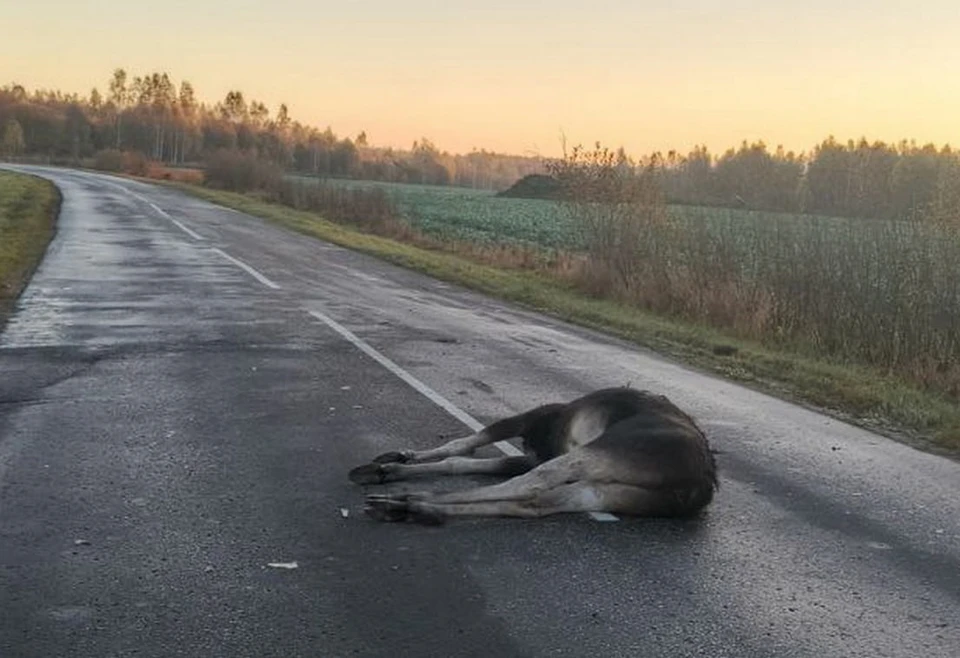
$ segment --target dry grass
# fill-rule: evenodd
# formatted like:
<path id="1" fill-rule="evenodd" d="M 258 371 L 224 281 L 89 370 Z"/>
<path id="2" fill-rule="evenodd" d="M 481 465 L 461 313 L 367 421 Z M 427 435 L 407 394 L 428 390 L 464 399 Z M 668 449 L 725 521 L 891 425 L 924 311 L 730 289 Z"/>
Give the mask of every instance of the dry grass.
<path id="1" fill-rule="evenodd" d="M 582 284 L 587 291 L 606 294 L 657 313 L 717 327 L 736 336 L 838 362 L 872 367 L 914 382 L 928 391 L 960 401 L 960 280 L 955 270 L 960 258 L 960 230 L 912 222 L 853 222 L 843 219 L 831 224 L 812 219 L 804 223 L 773 218 L 764 224 L 657 224 L 646 234 L 632 273 L 636 280 L 629 290 L 611 285 L 590 271 Z"/>
<path id="2" fill-rule="evenodd" d="M 170 167 L 153 162 L 149 162 L 145 174 L 147 178 L 190 184 L 203 184 L 204 180 L 204 172 L 202 169 L 183 167 Z"/>
<path id="3" fill-rule="evenodd" d="M 576 146 L 566 158 L 552 164 L 550 168 L 562 191 L 563 206 L 581 229 L 583 243 L 586 248 L 586 261 L 576 274 L 576 280 L 588 293 L 627 301 L 635 299 L 650 285 L 649 250 L 656 235 L 663 234 L 667 226 L 668 215 L 664 197 L 658 184 L 655 166 L 639 166 L 622 152 L 616 153 L 598 145 L 590 152 Z"/>
<path id="4" fill-rule="evenodd" d="M 198 185 L 204 183 L 205 179 L 204 170 L 186 167 L 170 167 L 158 162 L 147 159 L 144 155 L 138 152 L 121 151 L 114 149 L 105 149 L 96 153 L 94 157 L 86 162 L 85 165 L 97 170 L 131 175 L 151 179 Z"/>
<path id="5" fill-rule="evenodd" d="M 584 231 L 587 260 L 567 277 L 583 291 L 679 319 L 715 327 L 738 337 L 840 363 L 871 367 L 914 383 L 932 394 L 960 403 L 960 283 L 955 270 L 960 258 L 960 227 L 956 224 L 767 216 L 764 222 L 694 221 L 668 213 L 657 184 L 655 163 L 640 165 L 599 146 L 591 152 L 578 148 L 552 168 L 564 191 L 562 204 Z"/>

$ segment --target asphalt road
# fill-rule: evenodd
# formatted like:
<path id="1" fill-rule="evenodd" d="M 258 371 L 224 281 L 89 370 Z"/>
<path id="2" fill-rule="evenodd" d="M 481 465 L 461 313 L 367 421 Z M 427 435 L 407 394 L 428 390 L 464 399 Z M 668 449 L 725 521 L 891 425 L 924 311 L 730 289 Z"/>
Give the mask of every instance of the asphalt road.
<path id="1" fill-rule="evenodd" d="M 164 189 L 88 173 L 33 168 L 59 185 L 65 197 L 56 238 L 0 340 L 0 657 L 69 656 L 952 656 L 960 656 L 960 465 L 684 367 L 637 349 Z M 439 528 L 374 523 L 361 513 L 363 491 L 346 480 L 348 469 L 387 449 L 432 446 L 443 436 L 467 434 L 464 425 L 309 312 L 328 316 L 482 423 L 548 401 L 570 399 L 597 387 L 629 383 L 661 392 L 694 414 L 719 450 L 722 487 L 705 519 L 689 522 L 626 520 L 599 522 L 579 514 L 532 521 L 501 519 L 456 521 Z M 295 562 L 296 570 L 267 566 Z"/>

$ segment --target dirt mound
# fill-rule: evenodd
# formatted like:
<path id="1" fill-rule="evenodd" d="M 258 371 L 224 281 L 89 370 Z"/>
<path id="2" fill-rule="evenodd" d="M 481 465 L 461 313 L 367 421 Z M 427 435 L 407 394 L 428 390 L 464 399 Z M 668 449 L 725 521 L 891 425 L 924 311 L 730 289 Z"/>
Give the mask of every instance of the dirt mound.
<path id="1" fill-rule="evenodd" d="M 561 183 L 551 176 L 539 174 L 532 174 L 523 177 L 506 190 L 501 192 L 496 196 L 511 198 L 520 198 L 554 200 L 560 200 L 563 195 L 563 189 Z"/>

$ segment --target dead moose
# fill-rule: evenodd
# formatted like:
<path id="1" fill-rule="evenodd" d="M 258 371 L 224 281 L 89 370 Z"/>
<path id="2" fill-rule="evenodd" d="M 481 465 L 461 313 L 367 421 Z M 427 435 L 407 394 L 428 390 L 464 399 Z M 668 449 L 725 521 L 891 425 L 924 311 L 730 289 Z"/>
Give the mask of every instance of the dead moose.
<path id="1" fill-rule="evenodd" d="M 478 474 L 511 476 L 503 483 L 444 494 L 433 493 L 369 495 L 366 500 L 366 512 L 378 521 L 411 521 L 428 524 L 442 524 L 446 518 L 460 516 L 488 516 L 537 517 L 569 512 L 598 512 L 647 517 L 685 517 L 695 515 L 711 502 L 718 484 L 714 456 L 706 438 L 692 418 L 663 396 L 628 388 L 606 388 L 567 403 L 547 404 L 496 422 L 473 435 L 456 439 L 431 450 L 388 452 L 350 471 L 349 478 L 357 484 L 377 484 L 424 476 Z M 488 458 L 469 457 L 480 446 L 521 436 L 524 455 Z"/>

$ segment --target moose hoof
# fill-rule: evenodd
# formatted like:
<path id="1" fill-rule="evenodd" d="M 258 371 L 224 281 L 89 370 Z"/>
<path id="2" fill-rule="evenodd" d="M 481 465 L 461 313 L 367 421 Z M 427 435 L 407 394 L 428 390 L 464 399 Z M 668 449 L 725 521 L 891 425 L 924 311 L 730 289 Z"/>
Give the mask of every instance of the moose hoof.
<path id="1" fill-rule="evenodd" d="M 410 521 L 423 525 L 434 526 L 439 526 L 445 524 L 446 518 L 443 514 L 423 507 L 414 507 L 408 511 L 408 517 Z"/>
<path id="2" fill-rule="evenodd" d="M 401 494 L 396 496 L 378 495 L 371 495 L 366 498 L 365 512 L 371 517 L 379 521 L 388 522 L 395 522 L 408 521 L 419 524 L 435 526 L 444 524 L 446 520 L 444 515 L 419 501 L 419 496 L 415 494 Z"/>
<path id="3" fill-rule="evenodd" d="M 380 484 L 384 482 L 386 475 L 385 470 L 381 464 L 371 463 L 359 466 L 351 470 L 348 476 L 350 480 L 356 484 Z"/>
<path id="4" fill-rule="evenodd" d="M 393 463 L 405 463 L 410 460 L 410 456 L 408 452 L 394 451 L 384 453 L 374 458 L 372 462 L 378 464 Z"/>
<path id="5" fill-rule="evenodd" d="M 366 504 L 364 509 L 368 516 L 378 521 L 385 522 L 400 522 L 407 519 L 409 512 L 409 507 L 406 500 L 383 497 L 376 497 L 372 496 L 367 498 Z"/>

